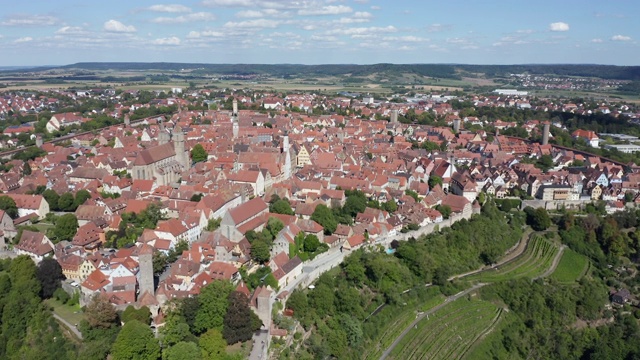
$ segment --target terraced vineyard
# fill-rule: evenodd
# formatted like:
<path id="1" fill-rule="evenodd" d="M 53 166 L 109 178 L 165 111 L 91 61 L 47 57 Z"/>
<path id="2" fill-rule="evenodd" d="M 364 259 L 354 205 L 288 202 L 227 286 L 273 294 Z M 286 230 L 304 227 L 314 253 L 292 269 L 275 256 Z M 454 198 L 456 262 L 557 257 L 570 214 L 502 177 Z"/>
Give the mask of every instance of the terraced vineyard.
<path id="1" fill-rule="evenodd" d="M 396 359 L 457 359 L 462 357 L 477 340 L 493 328 L 500 320 L 503 309 L 499 308 L 490 302 L 461 298 L 420 321 L 415 328 L 410 331 L 394 349 L 389 358 Z"/>
<path id="2" fill-rule="evenodd" d="M 366 349 L 363 355 L 362 359 L 379 359 L 383 351 L 396 339 L 398 335 L 416 319 L 416 311 L 426 311 L 444 302 L 445 298 L 442 294 L 437 294 L 431 299 L 413 310 L 408 309 L 399 313 L 398 315 L 389 325 L 385 326 L 384 332 L 381 333 L 377 338 L 376 343 Z"/>
<path id="3" fill-rule="evenodd" d="M 554 258 L 559 250 L 555 244 L 539 235 L 533 235 L 524 253 L 519 257 L 514 260 L 492 270 L 488 270 L 465 278 L 467 280 L 485 282 L 493 282 L 502 281 L 525 277 L 530 278 L 538 277 L 551 267 Z"/>

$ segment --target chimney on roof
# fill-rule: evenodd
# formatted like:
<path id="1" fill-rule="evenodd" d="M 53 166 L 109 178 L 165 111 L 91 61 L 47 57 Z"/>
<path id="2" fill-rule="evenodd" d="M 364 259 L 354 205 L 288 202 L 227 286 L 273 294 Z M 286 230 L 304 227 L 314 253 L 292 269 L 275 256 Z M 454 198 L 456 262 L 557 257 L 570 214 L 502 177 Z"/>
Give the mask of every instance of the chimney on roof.
<path id="1" fill-rule="evenodd" d="M 545 122 L 544 124 L 542 140 L 542 145 L 547 145 L 549 140 L 550 124 L 549 122 Z"/>

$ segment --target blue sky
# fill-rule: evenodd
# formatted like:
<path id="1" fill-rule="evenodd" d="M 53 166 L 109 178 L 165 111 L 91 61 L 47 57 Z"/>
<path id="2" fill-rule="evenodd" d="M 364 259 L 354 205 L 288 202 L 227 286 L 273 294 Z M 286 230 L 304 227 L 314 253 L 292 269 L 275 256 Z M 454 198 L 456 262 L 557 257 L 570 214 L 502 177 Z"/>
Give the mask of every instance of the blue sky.
<path id="1" fill-rule="evenodd" d="M 384 62 L 407 63 L 519 64 L 526 63 L 588 63 L 626 65 L 640 65 L 640 22 L 636 19 L 640 11 L 640 1 L 544 0 L 529 1 L 421 0 L 210 0 L 165 2 L 141 0 L 78 1 L 74 0 L 27 0 L 3 4 L 0 16 L 0 66 L 59 65 L 91 61 L 242 63 L 289 63 L 312 64 L 343 63 L 367 64 Z"/>

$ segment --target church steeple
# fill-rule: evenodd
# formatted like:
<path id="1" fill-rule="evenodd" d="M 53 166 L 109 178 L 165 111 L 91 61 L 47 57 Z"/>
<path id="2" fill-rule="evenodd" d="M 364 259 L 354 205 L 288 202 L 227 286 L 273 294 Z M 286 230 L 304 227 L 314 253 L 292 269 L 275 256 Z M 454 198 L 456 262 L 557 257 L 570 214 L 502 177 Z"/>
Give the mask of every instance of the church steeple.
<path id="1" fill-rule="evenodd" d="M 184 169 L 190 169 L 190 162 L 189 157 L 185 149 L 185 143 L 184 134 L 180 126 L 176 125 L 173 130 L 172 137 L 173 137 L 174 149 L 176 156 L 176 160 L 182 165 Z"/>
<path id="2" fill-rule="evenodd" d="M 233 129 L 232 127 L 233 134 L 233 138 L 237 140 L 239 133 L 238 112 L 238 106 L 237 99 L 233 98 L 232 118 L 232 123 Z"/>

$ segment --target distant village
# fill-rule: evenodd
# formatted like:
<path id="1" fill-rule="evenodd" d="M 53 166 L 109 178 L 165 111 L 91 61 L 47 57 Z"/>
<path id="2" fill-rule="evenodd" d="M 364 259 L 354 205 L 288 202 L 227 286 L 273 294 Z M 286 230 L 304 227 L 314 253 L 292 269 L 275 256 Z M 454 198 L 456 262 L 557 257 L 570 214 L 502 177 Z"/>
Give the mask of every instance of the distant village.
<path id="1" fill-rule="evenodd" d="M 286 299 L 288 291 L 284 290 L 302 275 L 306 260 L 291 250 L 297 235 L 314 235 L 332 253 L 346 253 L 371 244 L 387 245 L 393 240 L 403 239 L 419 229 L 477 213 L 485 197 L 522 199 L 525 205 L 550 209 L 579 208 L 598 200 L 609 213 L 640 204 L 640 166 L 622 163 L 550 143 L 550 128 L 563 129 L 563 124 L 527 118 L 524 124 L 465 116 L 451 106 L 449 94 L 403 94 L 403 103 L 373 96 L 345 93 L 330 97 L 306 93 L 293 94 L 229 92 L 211 101 L 214 90 L 191 90 L 175 88 L 169 94 L 146 103 L 125 104 L 124 95 L 135 100 L 138 91 L 117 92 L 110 90 L 59 91 L 58 97 L 110 99 L 116 107 L 94 111 L 120 120 L 117 124 L 89 133 L 72 134 L 66 143 L 44 141 L 29 123 L 7 127 L 1 142 L 4 151 L 21 147 L 19 134 L 30 134 L 43 155 L 29 161 L 11 160 L 4 164 L 5 172 L 0 175 L 0 192 L 14 201 L 18 210 L 15 218 L 0 210 L 0 242 L 5 254 L 27 254 L 37 262 L 53 256 L 63 268 L 66 290 L 79 292 L 81 305 L 99 293 L 120 309 L 132 304 L 150 306 L 157 327 L 164 322 L 163 306 L 170 300 L 192 296 L 216 279 L 230 280 L 251 299 L 250 304 L 262 319 L 270 320 L 270 298 Z M 505 107 L 590 114 L 626 115 L 635 123 L 640 116 L 628 105 L 603 103 L 594 108 L 556 100 L 537 101 L 532 107 L 526 92 L 504 90 L 487 96 L 475 95 L 464 98 L 477 107 Z M 267 264 L 279 286 L 248 288 L 240 272 L 253 273 L 263 266 L 252 259 L 252 242 L 246 237 L 264 231 L 273 217 L 284 225 L 273 238 Z M 12 92 L 0 97 L 0 119 L 58 108 L 55 92 L 45 95 Z M 338 224 L 333 231 L 312 219 L 318 207 L 334 208 L 344 206 L 349 193 L 358 190 L 368 199 L 367 208 L 355 215 L 351 224 Z M 139 214 L 156 205 L 162 215 L 155 228 L 144 228 L 134 241 L 118 246 L 106 234 L 126 232 L 132 214 Z M 53 241 L 46 230 L 34 231 L 52 217 L 71 213 L 79 224 L 71 240 Z M 74 210 L 53 210 L 41 190 L 51 190 L 60 196 L 85 190 L 91 196 Z M 91 114 L 65 112 L 52 115 L 45 126 L 48 133 L 93 120 Z M 189 245 L 159 275 L 154 276 L 154 260 L 157 254 L 168 255 L 183 242 Z M 175 113 L 130 120 L 134 110 L 154 106 L 176 106 Z M 418 125 L 397 120 L 410 112 L 418 116 L 426 112 L 441 120 L 445 126 Z M 543 139 L 540 143 L 503 135 L 504 130 L 519 126 Z M 602 134 L 578 129 L 570 135 L 598 148 Z M 271 212 L 274 199 L 287 199 L 293 214 Z M 540 159 L 544 156 L 553 160 L 546 172 L 523 158 Z M 630 142 L 619 151 L 636 152 L 640 147 Z M 196 161 L 193 151 L 202 148 L 207 156 Z M 208 104 L 204 110 L 188 110 L 193 103 Z M 334 115 L 315 114 L 313 109 L 334 110 Z M 395 207 L 368 206 L 393 202 Z M 481 129 L 491 124 L 495 134 Z M 436 148 L 422 147 L 424 143 L 435 144 Z"/>

